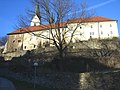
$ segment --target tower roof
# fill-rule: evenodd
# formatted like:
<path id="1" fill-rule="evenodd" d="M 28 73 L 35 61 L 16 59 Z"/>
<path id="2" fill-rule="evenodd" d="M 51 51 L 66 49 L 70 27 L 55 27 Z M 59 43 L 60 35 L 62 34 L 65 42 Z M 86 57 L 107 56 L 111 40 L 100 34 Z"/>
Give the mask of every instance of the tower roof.
<path id="1" fill-rule="evenodd" d="M 35 15 L 37 15 L 40 20 L 41 18 L 40 13 L 39 4 L 36 4 Z"/>

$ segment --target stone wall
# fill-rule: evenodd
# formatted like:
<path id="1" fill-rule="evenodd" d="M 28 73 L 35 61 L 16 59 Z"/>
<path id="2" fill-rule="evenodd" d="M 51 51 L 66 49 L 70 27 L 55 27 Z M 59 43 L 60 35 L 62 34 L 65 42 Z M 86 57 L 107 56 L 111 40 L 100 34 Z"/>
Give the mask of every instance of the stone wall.
<path id="1" fill-rule="evenodd" d="M 99 72 L 95 72 L 79 73 L 62 73 L 58 72 L 58 73 L 53 72 L 45 73 L 40 73 L 38 74 L 37 72 L 36 84 L 39 84 L 43 86 L 55 88 L 59 88 L 61 90 L 120 90 L 120 70 L 116 70 L 118 71 L 113 71 Z M 28 73 L 22 74 L 17 73 L 16 75 L 12 73 L 8 74 L 6 75 L 10 75 L 11 74 L 11 76 L 15 78 L 20 80 L 29 82 L 33 83 L 34 81 L 34 75 L 26 74 Z"/>
<path id="2" fill-rule="evenodd" d="M 120 90 L 120 72 L 116 71 L 118 72 L 104 72 L 88 73 L 51 73 L 41 74 L 43 73 L 39 74 L 39 75 L 37 79 L 37 83 L 39 83 L 45 86 L 57 88 L 61 88 L 67 90 Z"/>
<path id="3" fill-rule="evenodd" d="M 23 40 L 23 36 L 25 35 L 21 34 L 16 34 L 14 35 L 8 35 L 8 37 L 7 44 L 5 48 L 6 48 L 6 51 L 3 53 L 6 53 L 16 51 L 22 50 Z"/>
<path id="4" fill-rule="evenodd" d="M 2 55 L 0 56 L 4 57 L 4 60 L 7 61 L 12 60 L 13 57 L 20 57 L 25 55 L 27 51 L 19 50 L 20 51 L 6 53 L 2 53 Z"/>

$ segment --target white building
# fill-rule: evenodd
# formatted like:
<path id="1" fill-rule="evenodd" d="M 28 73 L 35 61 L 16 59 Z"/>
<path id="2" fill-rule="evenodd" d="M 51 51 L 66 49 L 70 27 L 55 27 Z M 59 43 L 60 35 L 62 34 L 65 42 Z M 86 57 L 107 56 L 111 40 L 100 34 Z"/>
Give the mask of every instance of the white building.
<path id="1" fill-rule="evenodd" d="M 117 20 L 115 20 L 99 16 L 94 16 L 96 17 L 92 17 L 90 18 L 77 29 L 78 32 L 76 33 L 80 32 L 80 35 L 76 35 L 76 39 L 77 38 L 81 40 L 89 40 L 90 38 L 99 39 L 104 39 L 116 37 L 119 37 L 118 31 Z"/>
<path id="2" fill-rule="evenodd" d="M 28 50 L 37 49 L 39 45 L 43 46 L 47 43 L 50 42 L 52 42 L 47 39 L 43 39 L 45 38 L 38 37 L 35 35 L 33 34 L 39 34 L 43 35 L 47 37 L 51 37 L 50 29 L 50 25 L 48 24 L 41 24 L 41 18 L 38 5 L 37 7 L 36 5 L 36 9 L 35 14 L 32 19 L 31 21 L 31 25 L 30 26 L 25 28 L 21 28 L 15 31 L 8 34 L 8 39 L 6 47 L 7 48 L 6 50 L 10 52 L 12 51 L 16 51 L 21 49 L 24 50 Z M 86 41 L 90 39 L 110 39 L 114 37 L 119 37 L 118 31 L 117 20 L 115 20 L 108 18 L 100 16 L 93 16 L 95 17 L 88 18 L 78 26 L 74 34 L 72 41 L 74 43 L 78 41 Z M 76 27 L 77 23 L 81 21 L 81 18 L 77 18 L 75 19 L 69 19 L 70 23 L 66 24 L 65 23 L 67 22 L 61 22 L 60 25 L 61 31 L 63 28 L 67 30 L 71 28 L 72 29 L 74 29 Z M 52 31 L 55 31 L 55 24 L 52 24 Z M 66 38 L 69 42 L 69 38 L 71 34 L 71 33 L 68 33 L 68 38 Z"/>

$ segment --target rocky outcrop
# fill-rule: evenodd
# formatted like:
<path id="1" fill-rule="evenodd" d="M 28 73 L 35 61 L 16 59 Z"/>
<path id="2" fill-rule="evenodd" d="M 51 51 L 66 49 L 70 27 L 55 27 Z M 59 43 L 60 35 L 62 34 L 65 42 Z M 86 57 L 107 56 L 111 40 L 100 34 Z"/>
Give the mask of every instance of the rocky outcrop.
<path id="1" fill-rule="evenodd" d="M 3 53 L 2 56 L 3 56 L 5 61 L 10 60 L 14 57 L 20 57 L 26 54 L 27 51 L 19 50 L 21 51 L 11 52 L 7 53 Z"/>
<path id="2" fill-rule="evenodd" d="M 15 52 L 6 52 L 6 50 L 5 46 L 0 46 L 0 57 L 4 57 L 4 59 L 5 61 L 10 60 L 14 57 L 19 57 L 25 55 L 27 51 L 20 50 Z"/>

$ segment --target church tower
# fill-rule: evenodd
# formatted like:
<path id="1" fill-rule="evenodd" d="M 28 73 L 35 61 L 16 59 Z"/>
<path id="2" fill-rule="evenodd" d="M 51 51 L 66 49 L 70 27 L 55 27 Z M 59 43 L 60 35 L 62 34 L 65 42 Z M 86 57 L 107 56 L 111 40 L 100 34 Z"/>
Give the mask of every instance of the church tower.
<path id="1" fill-rule="evenodd" d="M 36 6 L 35 13 L 31 21 L 31 26 L 37 26 L 41 24 L 41 18 L 40 14 L 39 5 L 37 4 Z"/>

